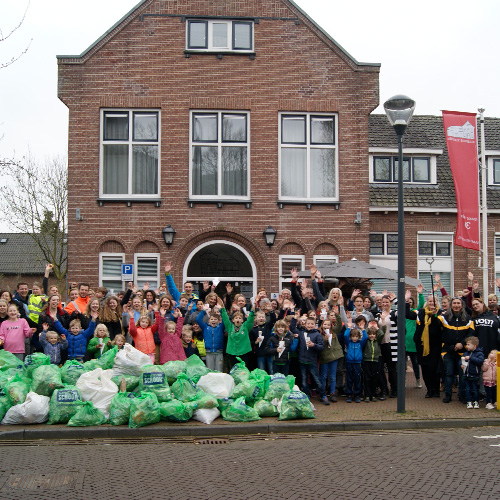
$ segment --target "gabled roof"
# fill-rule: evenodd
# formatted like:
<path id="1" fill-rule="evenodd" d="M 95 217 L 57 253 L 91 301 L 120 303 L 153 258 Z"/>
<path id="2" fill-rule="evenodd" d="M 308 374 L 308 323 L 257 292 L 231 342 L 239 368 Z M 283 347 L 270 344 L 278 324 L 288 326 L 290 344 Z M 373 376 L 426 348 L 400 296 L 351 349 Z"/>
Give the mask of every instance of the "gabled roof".
<path id="1" fill-rule="evenodd" d="M 147 7 L 156 0 L 142 0 L 127 13 L 84 51 L 79 55 L 56 55 L 57 59 L 61 62 L 66 63 L 81 64 L 97 51 L 134 19 L 140 16 L 142 11 L 146 10 Z M 287 5 L 293 11 L 298 13 L 297 20 L 316 32 L 321 39 L 326 43 L 343 59 L 355 69 L 369 71 L 379 71 L 380 63 L 373 63 L 359 62 L 353 57 L 295 3 L 291 0 L 278 0 Z M 182 12 L 179 12 L 179 17 L 184 17 Z M 255 16 L 256 19 L 260 16 Z"/>
<path id="2" fill-rule="evenodd" d="M 437 156 L 437 185 L 417 185 L 405 184 L 404 191 L 404 206 L 409 207 L 414 207 L 442 209 L 456 209 L 456 200 L 454 186 L 444 134 L 443 121 L 441 116 L 422 115 L 413 117 L 404 136 L 404 148 L 442 149 L 444 153 Z M 385 115 L 372 114 L 369 118 L 369 147 L 397 148 L 397 136 L 387 119 Z M 370 184 L 370 207 L 397 207 L 397 185 Z M 500 150 L 500 118 L 485 118 L 485 127 L 486 150 Z M 487 187 L 488 209 L 500 209 L 500 187 Z M 478 133 L 480 142 L 480 129 L 478 125 Z"/>
<path id="3" fill-rule="evenodd" d="M 34 274 L 43 276 L 47 262 L 33 239 L 29 234 L 19 233 L 0 233 L 0 274 L 6 274 L 10 275 L 14 274 Z"/>

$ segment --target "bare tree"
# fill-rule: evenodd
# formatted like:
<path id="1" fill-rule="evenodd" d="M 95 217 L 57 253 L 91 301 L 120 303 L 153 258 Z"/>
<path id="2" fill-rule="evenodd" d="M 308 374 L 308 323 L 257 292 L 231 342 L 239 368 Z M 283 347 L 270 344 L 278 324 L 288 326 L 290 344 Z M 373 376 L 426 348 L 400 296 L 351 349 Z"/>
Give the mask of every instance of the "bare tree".
<path id="1" fill-rule="evenodd" d="M 21 19 L 18 24 L 5 34 L 0 26 L 0 42 L 3 42 L 10 38 L 22 25 L 25 19 L 28 9 L 29 9 L 30 1 L 28 0 L 27 6 Z M 12 56 L 9 60 L 4 62 L 0 62 L 0 69 L 6 68 L 15 62 L 21 57 L 28 51 L 32 41 L 31 38 L 27 46 L 18 55 Z"/>
<path id="2" fill-rule="evenodd" d="M 59 289 L 63 289 L 63 285 L 67 270 L 66 242 L 67 230 L 67 162 L 65 157 L 55 157 L 40 165 L 29 155 L 21 161 L 0 159 L 0 175 L 2 176 L 0 190 L 0 214 L 13 230 L 30 235 L 39 249 L 46 263 L 52 263 L 54 276 L 58 283 Z"/>

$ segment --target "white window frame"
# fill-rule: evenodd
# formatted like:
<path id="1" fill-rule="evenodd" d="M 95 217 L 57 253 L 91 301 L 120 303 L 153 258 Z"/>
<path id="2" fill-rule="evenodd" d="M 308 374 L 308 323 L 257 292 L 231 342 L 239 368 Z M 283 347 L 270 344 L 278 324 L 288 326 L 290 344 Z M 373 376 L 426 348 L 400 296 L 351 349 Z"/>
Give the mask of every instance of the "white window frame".
<path id="1" fill-rule="evenodd" d="M 189 198 L 195 200 L 208 200 L 245 201 L 250 200 L 251 155 L 250 142 L 250 112 L 242 110 L 217 110 L 197 109 L 195 110 L 190 110 L 189 131 Z M 222 147 L 247 147 L 247 175 L 246 196 L 222 195 Z M 218 149 L 217 190 L 217 194 L 201 195 L 197 195 L 193 194 L 193 146 L 206 146 L 211 147 L 216 146 Z M 222 119 L 223 115 L 245 115 L 247 129 L 246 142 L 222 142 Z M 217 142 L 203 141 L 193 141 L 193 119 L 196 114 L 217 114 Z"/>
<path id="2" fill-rule="evenodd" d="M 100 123 L 99 142 L 100 146 L 99 173 L 99 197 L 103 199 L 124 199 L 128 200 L 139 199 L 157 199 L 161 197 L 161 193 L 160 189 L 161 183 L 161 109 L 100 108 Z M 132 188 L 133 155 L 132 151 L 134 145 L 157 146 L 158 150 L 157 181 L 157 193 L 149 194 L 132 194 Z M 128 145 L 129 150 L 128 159 L 128 193 L 104 193 L 104 145 L 124 145 Z M 128 140 L 104 140 L 104 118 L 106 113 L 114 113 L 128 113 L 129 123 L 129 136 Z M 141 141 L 133 139 L 133 119 L 134 113 L 156 113 L 157 117 L 157 141 L 145 140 Z"/>
<path id="3" fill-rule="evenodd" d="M 138 269 L 138 261 L 141 259 L 149 259 L 156 258 L 158 263 L 157 268 L 157 276 L 152 276 L 154 275 L 144 277 L 140 277 L 140 280 L 146 282 L 156 281 L 157 286 L 152 288 L 159 288 L 160 284 L 160 274 L 161 276 L 160 267 L 160 253 L 135 253 L 134 256 L 134 283 L 138 284 L 139 288 L 141 288 L 138 283 L 139 282 Z"/>
<path id="4" fill-rule="evenodd" d="M 496 232 L 494 236 L 495 260 L 495 278 L 500 277 L 500 255 L 497 256 L 497 238 L 499 241 L 499 247 L 500 245 L 500 233 Z M 499 297 L 500 297 L 500 293 L 495 283 L 494 286 L 494 293 Z"/>
<path id="5" fill-rule="evenodd" d="M 280 282 L 279 280 L 280 285 L 279 289 L 282 290 L 285 283 L 291 283 L 293 279 L 289 278 L 282 278 L 282 266 L 283 262 L 292 262 L 301 261 L 301 269 L 298 269 L 299 272 L 304 270 L 305 266 L 305 255 L 297 255 L 285 254 L 283 255 L 279 255 L 279 274 Z M 298 279 L 301 280 L 301 278 Z"/>
<path id="6" fill-rule="evenodd" d="M 338 137 L 338 113 L 293 112 L 280 112 L 278 115 L 278 155 L 279 167 L 278 171 L 279 197 L 279 201 L 303 201 L 334 202 L 339 201 L 339 170 Z M 331 197 L 319 197 L 315 198 L 310 196 L 310 152 L 314 149 L 333 149 L 335 153 L 335 194 Z M 285 196 L 281 194 L 282 160 L 282 148 L 301 148 L 306 150 L 306 197 L 301 198 L 293 196 Z M 282 143 L 282 116 L 302 116 L 306 117 L 306 140 L 305 144 L 296 144 Z M 334 120 L 334 144 L 311 144 L 311 138 L 310 129 L 311 117 L 332 117 Z"/>
<path id="7" fill-rule="evenodd" d="M 398 255 L 397 253 L 393 254 L 389 254 L 387 250 L 388 248 L 388 235 L 398 236 L 398 232 L 388 232 L 378 231 L 374 231 L 369 233 L 369 237 L 372 235 L 383 235 L 384 239 L 383 244 L 383 254 L 373 254 L 369 253 L 371 259 L 372 258 L 378 258 L 397 259 Z M 370 253 L 370 241 L 369 243 L 369 251 Z"/>
<path id="8" fill-rule="evenodd" d="M 418 273 L 424 272 L 429 273 L 429 265 L 426 260 L 427 258 L 431 257 L 435 258 L 432 264 L 432 275 L 444 273 L 450 273 L 450 284 L 451 290 L 446 290 L 452 297 L 454 294 L 454 232 L 429 232 L 423 231 L 417 233 L 417 249 Z M 436 243 L 442 242 L 446 243 L 450 243 L 450 256 L 435 256 L 435 245 L 433 248 L 433 256 L 419 256 L 419 241 L 424 241 Z"/>
<path id="9" fill-rule="evenodd" d="M 106 257 L 112 259 L 117 260 L 121 259 L 123 265 L 125 262 L 125 253 L 121 253 L 99 252 L 99 286 L 105 286 L 102 282 L 111 280 L 118 281 L 122 281 L 122 287 L 119 291 L 124 289 L 124 283 L 121 279 L 121 273 L 120 275 L 120 279 L 115 279 L 118 277 L 106 276 L 103 275 L 103 262 Z"/>
<path id="10" fill-rule="evenodd" d="M 253 53 L 255 40 L 254 37 L 254 21 L 246 19 L 237 20 L 223 19 L 200 19 L 187 19 L 186 24 L 186 50 L 200 52 L 222 52 L 245 53 Z M 233 48 L 234 32 L 234 24 L 250 24 L 250 34 L 251 38 L 250 43 L 251 47 L 248 49 L 243 49 Z M 197 23 L 204 23 L 206 27 L 207 40 L 206 47 L 190 47 L 189 43 L 190 27 L 192 22 Z M 227 39 L 228 43 L 226 47 L 213 46 L 213 28 L 214 24 L 223 24 L 227 24 Z"/>
<path id="11" fill-rule="evenodd" d="M 488 185 L 493 186 L 500 186 L 500 180 L 495 183 L 494 180 L 494 161 L 500 161 L 500 150 L 485 150 L 486 159 L 486 163 L 488 171 Z"/>
<path id="12" fill-rule="evenodd" d="M 313 255 L 313 263 L 317 266 L 318 262 L 325 261 L 334 261 L 334 263 L 338 263 L 339 261 L 339 256 L 337 255 L 321 255 L 317 254 L 319 255 Z"/>
<path id="13" fill-rule="evenodd" d="M 394 170 L 394 160 L 398 158 L 398 152 L 397 148 L 389 148 L 373 147 L 369 149 L 369 183 L 380 185 L 396 185 L 398 181 L 394 181 L 392 174 Z M 419 185 L 425 186 L 437 184 L 437 156 L 443 154 L 443 149 L 438 149 L 405 148 L 403 152 L 403 157 L 412 159 L 419 158 L 429 158 L 430 178 L 429 182 L 419 181 L 404 181 L 404 184 Z M 391 157 L 391 181 L 376 181 L 374 178 L 374 157 Z"/>

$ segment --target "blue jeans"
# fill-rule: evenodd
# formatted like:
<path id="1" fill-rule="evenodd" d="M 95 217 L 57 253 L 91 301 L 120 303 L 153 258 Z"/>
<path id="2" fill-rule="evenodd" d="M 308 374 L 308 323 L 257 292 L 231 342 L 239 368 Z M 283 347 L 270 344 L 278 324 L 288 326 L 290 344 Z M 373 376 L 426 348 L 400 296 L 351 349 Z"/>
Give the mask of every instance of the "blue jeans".
<path id="1" fill-rule="evenodd" d="M 479 402 L 479 378 L 474 378 L 464 377 L 465 393 L 465 397 L 467 402 Z"/>
<path id="2" fill-rule="evenodd" d="M 288 363 L 284 364 L 280 364 L 274 363 L 273 366 L 273 370 L 274 374 L 279 373 L 281 373 L 285 375 L 286 376 L 288 376 L 290 367 L 290 364 Z"/>
<path id="3" fill-rule="evenodd" d="M 354 363 L 346 362 L 346 385 L 345 390 L 346 396 L 359 396 L 361 392 L 361 363 Z"/>
<path id="4" fill-rule="evenodd" d="M 335 393 L 336 383 L 336 376 L 338 360 L 335 360 L 330 362 L 320 365 L 320 373 L 322 384 L 323 389 L 326 394 L 326 384 L 327 378 L 329 381 L 329 391 L 331 394 Z M 329 371 L 329 377 L 327 376 Z"/>
<path id="5" fill-rule="evenodd" d="M 320 399 L 326 396 L 325 390 L 321 382 L 320 378 L 317 364 L 306 364 L 300 363 L 301 376 L 302 386 L 302 391 L 308 396 L 310 396 L 310 392 L 308 384 L 307 377 L 308 373 L 310 373 L 316 384 L 319 390 L 320 394 Z"/>
<path id="6" fill-rule="evenodd" d="M 444 367 L 445 373 L 445 395 L 451 397 L 452 392 L 453 383 L 457 374 L 459 377 L 459 386 L 458 390 L 459 398 L 463 397 L 464 393 L 463 376 L 463 371 L 460 366 L 461 362 L 461 358 L 459 354 L 455 353 L 446 353 L 443 358 Z"/>
<path id="7" fill-rule="evenodd" d="M 266 371 L 270 376 L 274 373 L 273 368 L 273 356 L 271 355 L 269 356 L 261 356 L 257 357 L 257 367 L 262 370 Z"/>

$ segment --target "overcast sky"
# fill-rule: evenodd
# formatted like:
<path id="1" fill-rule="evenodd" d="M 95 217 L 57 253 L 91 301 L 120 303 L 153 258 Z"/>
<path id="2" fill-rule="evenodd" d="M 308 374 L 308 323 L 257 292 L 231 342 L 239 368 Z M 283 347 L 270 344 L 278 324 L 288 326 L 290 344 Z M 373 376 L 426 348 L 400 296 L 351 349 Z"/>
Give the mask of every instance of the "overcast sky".
<path id="1" fill-rule="evenodd" d="M 478 107 L 485 107 L 487 116 L 500 117 L 500 102 L 498 91 L 500 66 L 498 62 L 500 5 L 499 0 L 422 0 L 418 2 L 355 0 L 350 2 L 333 0 L 297 0 L 298 4 L 349 53 L 358 61 L 381 63 L 380 84 L 381 102 L 398 93 L 407 94 L 417 101 L 416 114 L 440 114 L 442 109 L 476 112 Z M 12 65 L 0 71 L 0 157 L 22 156 L 29 148 L 33 156 L 42 160 L 48 156 L 66 154 L 68 109 L 57 99 L 57 54 L 80 54 L 136 4 L 139 0 L 87 0 L 81 3 L 70 0 L 32 0 L 22 26 L 6 41 L 0 42 L 0 65 L 23 51 L 32 40 L 27 53 Z M 0 0 L 0 27 L 4 36 L 19 22 L 27 5 L 27 0 Z"/>

